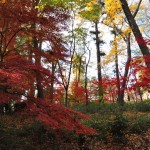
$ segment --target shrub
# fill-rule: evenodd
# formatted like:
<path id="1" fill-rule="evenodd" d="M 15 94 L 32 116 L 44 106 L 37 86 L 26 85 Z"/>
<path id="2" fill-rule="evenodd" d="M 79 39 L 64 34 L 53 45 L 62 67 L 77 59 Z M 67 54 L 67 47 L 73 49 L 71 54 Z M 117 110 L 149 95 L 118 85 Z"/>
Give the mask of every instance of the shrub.
<path id="1" fill-rule="evenodd" d="M 150 127 L 150 118 L 149 118 L 145 116 L 141 116 L 137 119 L 132 121 L 131 126 L 130 124 L 129 131 L 130 131 L 134 133 L 141 133 L 147 131 Z"/>
<path id="2" fill-rule="evenodd" d="M 114 120 L 112 121 L 110 125 L 111 125 L 110 128 L 110 132 L 111 132 L 114 139 L 114 140 L 123 141 L 124 137 L 124 131 L 127 129 L 128 123 L 127 119 L 121 114 L 116 114 L 116 116 Z"/>
<path id="3" fill-rule="evenodd" d="M 95 113 L 100 113 L 106 115 L 104 114 L 117 113 L 119 110 L 119 112 L 124 110 L 124 107 L 119 105 L 118 103 L 102 103 L 90 102 L 88 106 L 88 113 L 86 110 L 87 110 L 86 108 L 87 106 L 84 104 L 80 104 L 73 106 L 73 110 L 74 109 L 77 111 L 84 113 L 94 114 Z"/>
<path id="4" fill-rule="evenodd" d="M 95 137 L 95 135 L 93 136 L 97 139 L 95 140 L 105 140 L 103 141 L 107 140 L 107 136 L 110 130 L 110 121 L 108 120 L 104 120 L 101 119 L 97 120 L 90 120 L 85 122 L 85 123 L 87 126 L 92 128 L 96 130 L 97 131 L 97 135 Z"/>
<path id="5" fill-rule="evenodd" d="M 150 110 L 150 100 L 144 100 L 146 101 L 134 102 L 126 103 L 124 107 L 125 107 L 126 110 L 132 111 L 145 112 L 149 112 Z"/>
<path id="6" fill-rule="evenodd" d="M 140 102 L 134 105 L 136 105 L 136 110 L 142 112 L 149 112 L 150 110 L 150 101 L 148 100 L 146 101 Z"/>

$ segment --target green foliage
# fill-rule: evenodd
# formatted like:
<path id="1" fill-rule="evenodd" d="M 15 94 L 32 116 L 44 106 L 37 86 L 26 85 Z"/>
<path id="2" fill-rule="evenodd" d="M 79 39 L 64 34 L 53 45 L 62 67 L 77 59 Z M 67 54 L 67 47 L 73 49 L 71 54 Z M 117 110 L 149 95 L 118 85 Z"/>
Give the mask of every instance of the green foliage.
<path id="1" fill-rule="evenodd" d="M 140 134 L 140 133 L 148 131 L 149 128 L 150 130 L 150 118 L 148 114 L 149 114 L 149 100 L 145 100 L 147 101 L 140 102 L 128 103 L 123 106 L 118 105 L 120 104 L 114 103 L 113 104 L 107 103 L 103 103 L 105 104 L 99 103 L 90 103 L 88 108 L 88 112 L 86 112 L 86 108 L 85 104 L 81 104 L 73 108 L 84 113 L 88 113 L 92 119 L 87 121 L 83 121 L 84 124 L 95 129 L 97 131 L 97 135 L 91 138 L 96 141 L 101 140 L 107 142 L 109 137 L 110 137 L 114 140 L 125 144 L 127 142 L 126 135 L 126 134 L 131 133 L 135 133 Z M 144 116 L 142 115 L 145 114 Z"/>
<path id="2" fill-rule="evenodd" d="M 121 114 L 117 114 L 115 117 L 115 118 L 111 123 L 111 125 L 110 130 L 114 139 L 120 141 L 124 141 L 124 136 L 125 138 L 124 134 L 124 131 L 127 129 L 128 125 L 128 121 L 126 117 Z"/>
<path id="3" fill-rule="evenodd" d="M 8 128 L 7 125 L 8 122 L 3 122 L 1 121 L 2 126 L 0 126 L 1 136 L 0 149 L 27 149 L 36 150 L 37 148 L 36 146 L 42 143 L 46 140 L 45 131 L 42 125 L 38 122 L 34 122 L 33 124 L 29 124 L 22 127 L 22 128 L 14 126 Z M 35 142 L 36 140 L 36 144 Z"/>
<path id="4" fill-rule="evenodd" d="M 94 119 L 95 120 L 91 119 L 93 120 L 87 121 L 86 120 L 85 124 L 90 127 L 95 129 L 97 131 L 98 135 L 96 137 L 97 140 L 106 140 L 108 133 L 110 130 L 110 122 L 107 118 L 106 120 Z"/>
<path id="5" fill-rule="evenodd" d="M 41 4 L 43 5 L 48 4 L 52 6 L 63 6 L 67 7 L 70 5 L 68 4 L 75 1 L 73 0 L 41 0 Z"/>
<path id="6" fill-rule="evenodd" d="M 69 0 L 41 0 L 41 2 L 46 3 L 53 5 L 55 5 L 66 2 L 69 2 Z"/>
<path id="7" fill-rule="evenodd" d="M 147 131 L 150 127 L 150 118 L 149 118 L 146 116 L 140 116 L 140 117 L 134 120 L 132 118 L 131 123 L 131 124 L 129 128 L 129 131 L 135 133 L 139 133 L 137 134 Z"/>
<path id="8" fill-rule="evenodd" d="M 88 113 L 86 108 L 87 106 L 85 104 L 81 103 L 72 107 L 74 109 L 80 112 L 85 113 L 92 114 L 96 113 L 100 113 L 106 115 L 104 114 L 109 114 L 113 113 L 114 114 L 124 111 L 129 111 L 134 112 L 132 111 L 143 112 L 150 112 L 150 100 L 144 100 L 146 101 L 134 102 L 126 103 L 122 106 L 121 106 L 117 103 L 100 103 L 90 102 L 88 106 Z"/>
<path id="9" fill-rule="evenodd" d="M 86 143 L 101 141 L 108 142 L 111 138 L 115 142 L 120 142 L 125 144 L 127 142 L 126 135 L 131 133 L 140 134 L 149 130 L 150 128 L 150 118 L 148 108 L 149 104 L 149 100 L 137 103 L 130 103 L 126 104 L 122 107 L 117 104 L 95 103 L 90 103 L 88 115 L 90 114 L 91 120 L 82 120 L 82 123 L 91 128 L 93 128 L 97 131 L 97 135 L 87 135 L 87 139 Z M 78 144 L 79 138 L 77 135 L 72 132 L 69 132 L 65 130 L 55 130 L 55 132 L 52 130 L 46 130 L 40 122 L 36 121 L 32 123 L 28 123 L 24 125 L 21 125 L 22 121 L 19 121 L 19 118 L 15 117 L 15 121 L 13 125 L 8 125 L 14 121 L 14 119 L 11 120 L 12 115 L 2 115 L 2 120 L 0 117 L 0 134 L 1 132 L 0 141 L 1 139 L 0 146 L 1 149 L 15 149 L 29 149 L 33 150 L 40 149 L 45 149 L 49 148 L 62 149 L 64 148 L 66 143 L 68 144 L 68 149 L 74 149 L 74 143 Z M 81 104 L 73 108 L 81 112 L 86 112 L 85 104 Z M 140 104 L 142 105 L 140 108 Z M 20 124 L 19 126 L 18 121 Z"/>
<path id="10" fill-rule="evenodd" d="M 89 8 L 86 6 L 81 8 L 84 8 L 83 10 L 81 9 L 81 11 L 79 13 L 81 17 L 85 19 L 90 21 L 97 22 L 98 21 L 100 17 L 99 18 L 101 10 L 99 4 L 92 4 Z"/>
<path id="11" fill-rule="evenodd" d="M 148 100 L 146 101 L 140 102 L 135 104 L 136 110 L 142 112 L 150 112 L 150 100 Z"/>
<path id="12" fill-rule="evenodd" d="M 100 103 L 90 102 L 88 106 L 88 111 L 87 113 L 86 108 L 87 106 L 85 104 L 81 104 L 74 106 L 73 105 L 73 109 L 74 109 L 83 113 L 93 114 L 96 113 L 107 114 L 116 113 L 121 111 L 125 109 L 125 107 L 118 105 L 120 104 L 114 103 Z"/>
<path id="13" fill-rule="evenodd" d="M 50 149 L 52 149 L 57 150 L 65 147 L 65 144 L 63 143 L 70 143 L 72 144 L 69 144 L 70 149 L 73 149 L 73 145 L 72 142 L 73 142 L 77 141 L 78 137 L 75 133 L 69 132 L 67 130 L 61 131 L 63 130 L 56 130 L 54 133 L 54 130 L 46 130 L 42 124 L 38 121 L 34 121 L 33 123 L 27 122 L 25 124 L 24 120 L 20 119 L 17 115 L 15 118 L 12 116 L 7 115 L 3 116 L 0 115 L 0 149 L 4 150 L 6 149 L 10 150 L 14 149 L 25 150 L 31 149 L 30 150 Z"/>
<path id="14" fill-rule="evenodd" d="M 132 111 L 145 112 L 150 112 L 150 100 L 146 100 L 138 102 L 127 103 L 125 104 L 124 109 L 127 110 Z"/>
<path id="15" fill-rule="evenodd" d="M 96 138 L 99 140 L 104 140 L 106 141 L 108 137 L 108 135 L 112 135 L 112 138 L 115 140 L 123 141 L 123 140 L 125 136 L 124 137 L 124 133 L 128 128 L 127 129 L 128 125 L 128 120 L 124 115 L 120 114 L 116 114 L 116 115 L 111 117 L 111 116 L 103 118 L 100 117 L 102 116 L 96 117 L 93 116 L 92 120 L 86 121 L 85 124 L 90 127 L 94 128 L 97 132 L 98 134 Z"/>

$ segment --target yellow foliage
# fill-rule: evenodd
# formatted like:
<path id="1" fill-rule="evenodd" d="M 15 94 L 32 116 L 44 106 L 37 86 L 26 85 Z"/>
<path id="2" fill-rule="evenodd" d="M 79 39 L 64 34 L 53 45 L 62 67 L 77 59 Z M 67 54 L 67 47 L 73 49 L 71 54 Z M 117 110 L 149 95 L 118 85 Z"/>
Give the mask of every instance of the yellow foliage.
<path id="1" fill-rule="evenodd" d="M 95 21 L 94 22 L 99 20 L 99 17 L 101 9 L 99 5 L 98 0 L 91 0 L 89 1 L 84 1 L 84 4 L 82 1 L 82 4 L 80 8 L 79 13 L 82 19 L 83 18 L 91 21 Z"/>
<path id="2" fill-rule="evenodd" d="M 91 1 L 87 3 L 87 10 L 92 11 L 90 10 L 94 10 L 93 6 L 96 5 L 97 5 L 97 0 L 91 0 Z"/>
<path id="3" fill-rule="evenodd" d="M 104 61 L 103 62 L 104 65 L 110 63 L 108 62 L 112 62 L 116 59 L 115 58 L 116 53 L 120 52 L 118 51 L 117 38 L 114 38 L 114 41 L 112 43 L 112 47 L 108 55 L 106 56 Z"/>
<path id="4" fill-rule="evenodd" d="M 103 23 L 113 28 L 115 28 L 115 26 L 122 25 L 123 25 L 124 21 L 124 15 L 120 1 L 121 0 L 104 0 L 105 4 L 104 11 L 107 15 L 106 19 L 103 21 Z"/>
<path id="5" fill-rule="evenodd" d="M 131 29 L 128 25 L 128 27 L 126 27 L 123 29 L 122 30 L 121 36 L 123 37 L 127 37 L 126 36 L 133 31 Z"/>
<path id="6" fill-rule="evenodd" d="M 115 19 L 117 13 L 121 12 L 122 10 L 122 8 L 119 0 L 106 0 L 104 1 L 105 3 L 105 11 L 107 14 L 111 19 Z"/>
<path id="7" fill-rule="evenodd" d="M 121 45 L 120 43 L 122 39 L 122 37 L 120 36 L 116 36 L 118 37 L 115 37 L 111 45 L 111 50 L 110 50 L 108 55 L 105 56 L 105 58 L 102 63 L 104 64 L 102 65 L 106 65 L 110 63 L 110 62 L 114 62 L 116 58 L 115 57 L 116 53 L 118 55 L 124 55 L 124 44 L 123 46 L 121 42 Z"/>
<path id="8" fill-rule="evenodd" d="M 105 55 L 105 60 L 102 62 L 105 64 L 109 64 L 107 63 L 111 62 L 115 60 L 115 53 L 120 54 L 122 55 L 125 51 L 123 50 L 127 48 L 125 46 L 124 43 L 125 43 L 124 40 L 130 32 L 131 34 L 132 32 L 132 31 L 130 27 L 126 24 L 124 19 L 125 17 L 123 12 L 122 9 L 121 5 L 120 0 L 104 0 L 105 6 L 104 10 L 107 15 L 104 21 L 102 22 L 106 25 L 107 25 L 113 29 L 113 31 L 112 33 L 116 35 L 116 37 L 112 43 L 112 47 L 108 55 L 106 57 Z M 133 3 L 129 6 L 132 13 L 134 14 L 135 10 L 137 9 L 138 3 L 139 2 L 134 2 L 136 3 Z M 145 9 L 144 8 L 141 4 L 140 9 L 141 10 Z M 145 30 L 141 28 L 140 30 L 142 31 Z M 118 40 L 118 44 L 117 42 Z M 120 42 L 121 44 L 119 44 Z M 122 43 L 121 42 L 122 40 Z"/>

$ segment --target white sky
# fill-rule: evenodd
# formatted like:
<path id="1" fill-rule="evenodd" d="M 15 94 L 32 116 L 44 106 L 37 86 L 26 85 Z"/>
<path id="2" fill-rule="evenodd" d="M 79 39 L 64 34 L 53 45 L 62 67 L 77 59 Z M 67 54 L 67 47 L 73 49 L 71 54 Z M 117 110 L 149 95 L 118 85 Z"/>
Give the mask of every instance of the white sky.
<path id="1" fill-rule="evenodd" d="M 89 46 L 91 50 L 91 56 L 90 63 L 88 69 L 88 77 L 90 78 L 94 76 L 95 77 L 97 77 L 97 65 L 96 48 L 95 41 L 91 38 L 88 39 L 89 43 Z M 101 46 L 100 50 L 106 53 L 106 55 L 107 55 L 111 49 L 110 41 L 114 40 L 113 39 L 113 35 L 110 33 L 110 29 L 107 27 L 103 25 L 99 24 L 99 29 L 102 33 L 103 35 L 101 40 L 104 40 L 105 44 Z M 114 72 L 113 72 L 115 68 L 115 64 L 114 62 L 107 65 L 107 67 L 102 70 L 102 74 L 106 74 L 110 76 L 114 76 Z M 86 28 L 90 29 L 88 30 L 90 31 L 94 31 L 94 28 L 90 27 L 93 26 L 89 23 L 86 23 Z M 122 67 L 122 63 L 126 61 L 126 58 L 119 57 L 119 61 L 122 62 L 118 65 L 121 67 Z M 143 0 L 147 2 L 150 7 L 150 2 L 147 0 Z M 79 23 L 79 20 L 76 20 L 75 24 Z M 105 56 L 100 57 L 103 59 Z M 94 35 L 91 36 L 94 37 Z M 124 71 L 124 68 L 123 69 Z"/>

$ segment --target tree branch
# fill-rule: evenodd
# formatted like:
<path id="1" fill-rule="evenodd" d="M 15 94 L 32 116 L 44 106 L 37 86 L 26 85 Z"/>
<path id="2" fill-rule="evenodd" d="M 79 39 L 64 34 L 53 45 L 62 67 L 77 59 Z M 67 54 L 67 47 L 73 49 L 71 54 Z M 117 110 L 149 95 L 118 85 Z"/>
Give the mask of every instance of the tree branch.
<path id="1" fill-rule="evenodd" d="M 142 0 L 140 0 L 136 9 L 133 15 L 134 19 L 135 18 L 139 10 Z"/>

